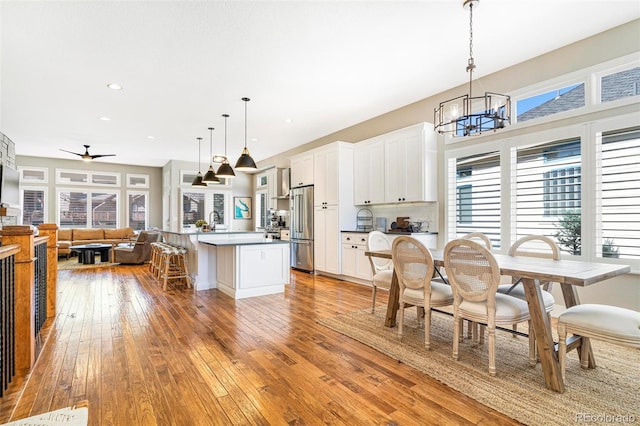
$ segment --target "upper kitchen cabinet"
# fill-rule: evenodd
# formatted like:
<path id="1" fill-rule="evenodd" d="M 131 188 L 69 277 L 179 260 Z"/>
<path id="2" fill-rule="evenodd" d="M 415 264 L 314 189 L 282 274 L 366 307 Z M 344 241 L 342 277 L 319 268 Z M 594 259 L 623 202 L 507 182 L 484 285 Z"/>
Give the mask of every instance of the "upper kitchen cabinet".
<path id="1" fill-rule="evenodd" d="M 295 187 L 314 184 L 314 155 L 312 151 L 309 151 L 291 158 L 291 187 Z"/>
<path id="2" fill-rule="evenodd" d="M 437 201 L 437 153 L 436 138 L 432 124 L 426 123 L 416 125 L 384 135 L 385 145 L 385 203 Z"/>
<path id="3" fill-rule="evenodd" d="M 385 154 L 384 139 L 378 137 L 356 144 L 354 151 L 354 203 L 357 205 L 381 204 L 385 202 L 385 177 L 384 171 Z"/>

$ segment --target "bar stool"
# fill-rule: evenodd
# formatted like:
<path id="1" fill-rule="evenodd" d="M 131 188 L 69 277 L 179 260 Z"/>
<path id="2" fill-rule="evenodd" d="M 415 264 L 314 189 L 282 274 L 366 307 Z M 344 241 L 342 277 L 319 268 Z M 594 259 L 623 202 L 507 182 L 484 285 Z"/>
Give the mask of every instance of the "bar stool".
<path id="1" fill-rule="evenodd" d="M 165 244 L 161 253 L 161 272 L 160 277 L 163 283 L 163 290 L 167 290 L 168 282 L 174 280 L 179 280 L 184 282 L 187 288 L 192 288 L 186 257 L 187 249 L 180 247 L 171 246 Z"/>

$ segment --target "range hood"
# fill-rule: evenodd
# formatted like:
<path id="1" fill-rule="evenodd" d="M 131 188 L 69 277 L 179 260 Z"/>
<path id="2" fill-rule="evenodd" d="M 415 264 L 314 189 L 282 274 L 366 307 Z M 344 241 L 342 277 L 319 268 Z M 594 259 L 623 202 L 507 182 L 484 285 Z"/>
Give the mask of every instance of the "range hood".
<path id="1" fill-rule="evenodd" d="M 284 168 L 282 169 L 277 169 L 276 178 L 277 192 L 277 196 L 271 198 L 273 199 L 284 200 L 289 200 L 290 184 L 290 168 Z"/>

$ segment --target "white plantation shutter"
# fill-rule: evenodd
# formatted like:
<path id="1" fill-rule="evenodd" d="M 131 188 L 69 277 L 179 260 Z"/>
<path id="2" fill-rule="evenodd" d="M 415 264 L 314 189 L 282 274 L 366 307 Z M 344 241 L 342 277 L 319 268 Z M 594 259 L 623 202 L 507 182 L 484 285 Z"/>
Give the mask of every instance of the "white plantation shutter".
<path id="1" fill-rule="evenodd" d="M 512 208 L 512 220 L 515 220 L 515 235 L 511 235 L 514 241 L 524 236 L 534 234 L 552 237 L 559 231 L 558 225 L 559 219 L 570 213 L 581 214 L 582 187 L 581 182 L 582 160 L 580 138 L 574 139 L 555 141 L 529 147 L 517 149 L 515 177 L 515 204 Z M 567 247 L 560 247 L 566 251 Z"/>
<path id="2" fill-rule="evenodd" d="M 596 151 L 597 163 L 596 176 L 596 226 L 598 234 L 596 241 L 596 257 L 618 257 L 622 259 L 629 259 L 640 260 L 640 176 L 640 128 L 632 128 L 618 131 L 604 132 L 598 140 Z"/>

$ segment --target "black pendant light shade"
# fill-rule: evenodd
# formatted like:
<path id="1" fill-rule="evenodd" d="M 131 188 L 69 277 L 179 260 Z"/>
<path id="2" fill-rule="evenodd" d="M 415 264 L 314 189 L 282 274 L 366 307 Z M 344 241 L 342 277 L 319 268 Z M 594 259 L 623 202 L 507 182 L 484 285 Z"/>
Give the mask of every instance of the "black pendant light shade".
<path id="1" fill-rule="evenodd" d="M 243 171 L 252 171 L 258 169 L 254 161 L 250 155 L 249 151 L 247 147 L 247 103 L 251 100 L 244 96 L 242 99 L 245 103 L 245 141 L 243 150 L 235 165 L 236 170 Z"/>
<path id="2" fill-rule="evenodd" d="M 198 142 L 198 172 L 196 176 L 193 180 L 191 185 L 194 186 L 207 186 L 206 183 L 203 183 L 203 177 L 200 171 L 200 150 L 201 142 L 202 138 L 199 137 L 197 138 Z"/>
<path id="3" fill-rule="evenodd" d="M 225 121 L 225 149 L 224 158 L 221 165 L 219 167 L 216 175 L 220 178 L 235 178 L 235 174 L 232 167 L 231 167 L 227 158 L 226 159 L 227 151 L 227 118 L 230 116 L 227 114 L 223 114 Z"/>
<path id="4" fill-rule="evenodd" d="M 209 184 L 220 184 L 220 179 L 216 175 L 213 167 L 212 160 L 213 157 L 212 152 L 212 133 L 215 128 L 209 127 L 210 135 L 210 165 L 208 170 L 202 178 L 202 182 Z"/>

